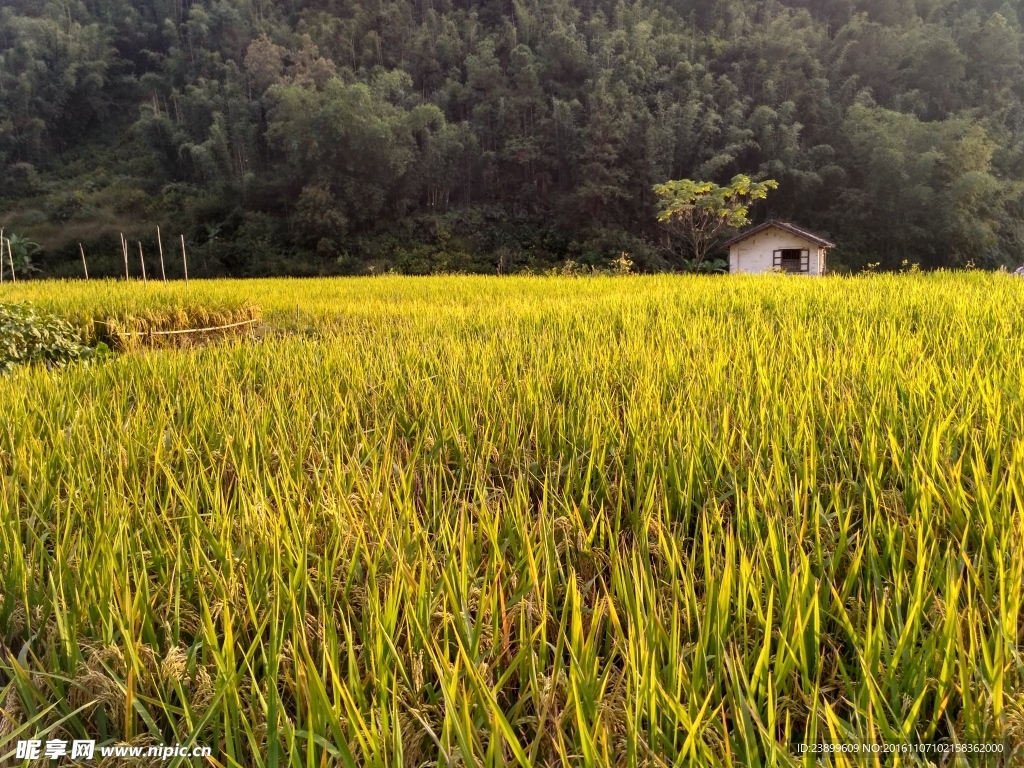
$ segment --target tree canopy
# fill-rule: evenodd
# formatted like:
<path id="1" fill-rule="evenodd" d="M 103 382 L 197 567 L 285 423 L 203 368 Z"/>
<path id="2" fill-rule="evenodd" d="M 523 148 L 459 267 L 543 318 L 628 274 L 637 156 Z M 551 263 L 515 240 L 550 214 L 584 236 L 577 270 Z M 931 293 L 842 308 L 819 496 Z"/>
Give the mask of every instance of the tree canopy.
<path id="1" fill-rule="evenodd" d="M 340 273 L 522 270 L 564 262 L 605 265 L 625 252 L 640 270 L 672 269 L 672 247 L 659 223 L 656 184 L 687 177 L 725 186 L 737 175 L 778 181 L 778 190 L 749 209 L 750 219 L 787 218 L 838 243 L 830 264 L 855 270 L 871 261 L 893 268 L 908 260 L 926 267 L 1018 265 L 1024 258 L 1024 39 L 1021 0 L 819 0 L 514 0 L 290 0 L 280 3 L 240 0 L 8 0 L 0 10 L 0 227 L 43 246 L 33 259 L 48 275 L 78 274 L 82 241 L 93 274 L 117 274 L 121 232 L 156 254 L 156 226 L 197 246 L 199 274 Z"/>
<path id="2" fill-rule="evenodd" d="M 658 198 L 658 220 L 677 232 L 687 242 L 695 269 L 699 270 L 707 254 L 716 244 L 722 232 L 729 229 L 737 230 L 750 223 L 748 214 L 752 202 L 767 199 L 768 191 L 779 188 L 775 179 L 755 183 L 747 176 L 738 174 L 724 187 L 709 181 L 674 180 L 653 186 L 653 190 Z"/>

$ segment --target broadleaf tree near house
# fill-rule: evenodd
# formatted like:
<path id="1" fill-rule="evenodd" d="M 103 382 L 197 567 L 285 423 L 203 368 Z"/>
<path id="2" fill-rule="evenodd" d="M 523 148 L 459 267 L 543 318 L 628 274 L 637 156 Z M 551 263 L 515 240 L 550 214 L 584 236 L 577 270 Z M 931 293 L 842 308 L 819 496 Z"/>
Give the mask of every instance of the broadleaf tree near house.
<path id="1" fill-rule="evenodd" d="M 714 247 L 725 232 L 743 227 L 750 223 L 748 215 L 751 202 L 766 198 L 769 190 L 779 188 L 775 179 L 755 182 L 743 174 L 734 176 L 728 185 L 722 186 L 709 181 L 696 181 L 688 179 L 674 180 L 653 186 L 653 190 L 658 198 L 658 220 L 687 243 L 692 255 L 694 272 L 699 270 L 707 255 Z"/>

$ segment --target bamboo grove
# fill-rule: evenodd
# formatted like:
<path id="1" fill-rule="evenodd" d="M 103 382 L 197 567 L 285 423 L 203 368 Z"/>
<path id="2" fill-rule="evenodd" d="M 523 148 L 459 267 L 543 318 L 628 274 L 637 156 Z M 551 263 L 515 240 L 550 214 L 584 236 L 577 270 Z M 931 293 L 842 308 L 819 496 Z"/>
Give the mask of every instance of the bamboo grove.
<path id="1" fill-rule="evenodd" d="M 653 186 L 675 178 L 726 182 L 738 173 L 781 185 L 753 215 L 796 221 L 838 243 L 829 264 L 856 271 L 870 262 L 897 269 L 905 260 L 931 268 L 1020 266 L 1024 236 L 1024 12 L 1020 0 L 357 0 L 6 0 L 0 10 L 0 225 L 15 235 L 15 258 L 22 273 L 79 278 L 81 242 L 94 277 L 121 275 L 120 236 L 144 246 L 151 275 L 155 271 L 156 227 L 187 239 L 195 277 L 405 273 L 543 271 L 566 260 L 600 268 L 625 251 L 644 272 L 682 270 L 692 255 L 657 224 Z"/>

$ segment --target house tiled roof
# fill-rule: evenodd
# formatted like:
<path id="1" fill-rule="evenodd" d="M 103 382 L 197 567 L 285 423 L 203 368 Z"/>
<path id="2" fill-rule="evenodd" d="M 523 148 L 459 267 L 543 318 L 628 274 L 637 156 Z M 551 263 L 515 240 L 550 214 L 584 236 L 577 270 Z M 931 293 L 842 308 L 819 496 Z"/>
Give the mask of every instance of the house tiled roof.
<path id="1" fill-rule="evenodd" d="M 736 236 L 725 243 L 723 247 L 729 247 L 738 242 L 754 235 L 768 228 L 773 227 L 777 228 L 804 239 L 825 248 L 830 248 L 835 247 L 835 244 L 823 238 L 793 224 L 777 220 L 769 220 Z"/>

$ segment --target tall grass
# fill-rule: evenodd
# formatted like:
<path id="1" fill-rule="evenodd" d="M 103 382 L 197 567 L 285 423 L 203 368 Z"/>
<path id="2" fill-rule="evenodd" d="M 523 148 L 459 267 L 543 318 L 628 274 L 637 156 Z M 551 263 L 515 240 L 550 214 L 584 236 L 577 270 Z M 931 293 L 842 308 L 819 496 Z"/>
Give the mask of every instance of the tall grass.
<path id="1" fill-rule="evenodd" d="M 54 374 L 28 368 L 0 380 L 0 627 L 6 628 L 0 757 L 28 733 L 118 741 L 210 743 L 218 766 L 616 765 L 783 766 L 814 763 L 799 743 L 996 742 L 1007 766 L 1024 754 L 1024 667 L 1021 660 L 1024 492 L 1024 284 L 997 275 L 949 274 L 838 279 L 749 278 L 507 279 L 467 278 L 228 282 L 200 284 L 207 297 L 244 295 L 276 326 L 311 332 L 186 351 L 148 351 Z M 38 284 L 0 296 L 101 304 L 105 287 Z M 833 765 L 924 765 L 919 756 L 824 757 Z M 996 764 L 993 756 L 959 755 L 943 765 Z"/>

